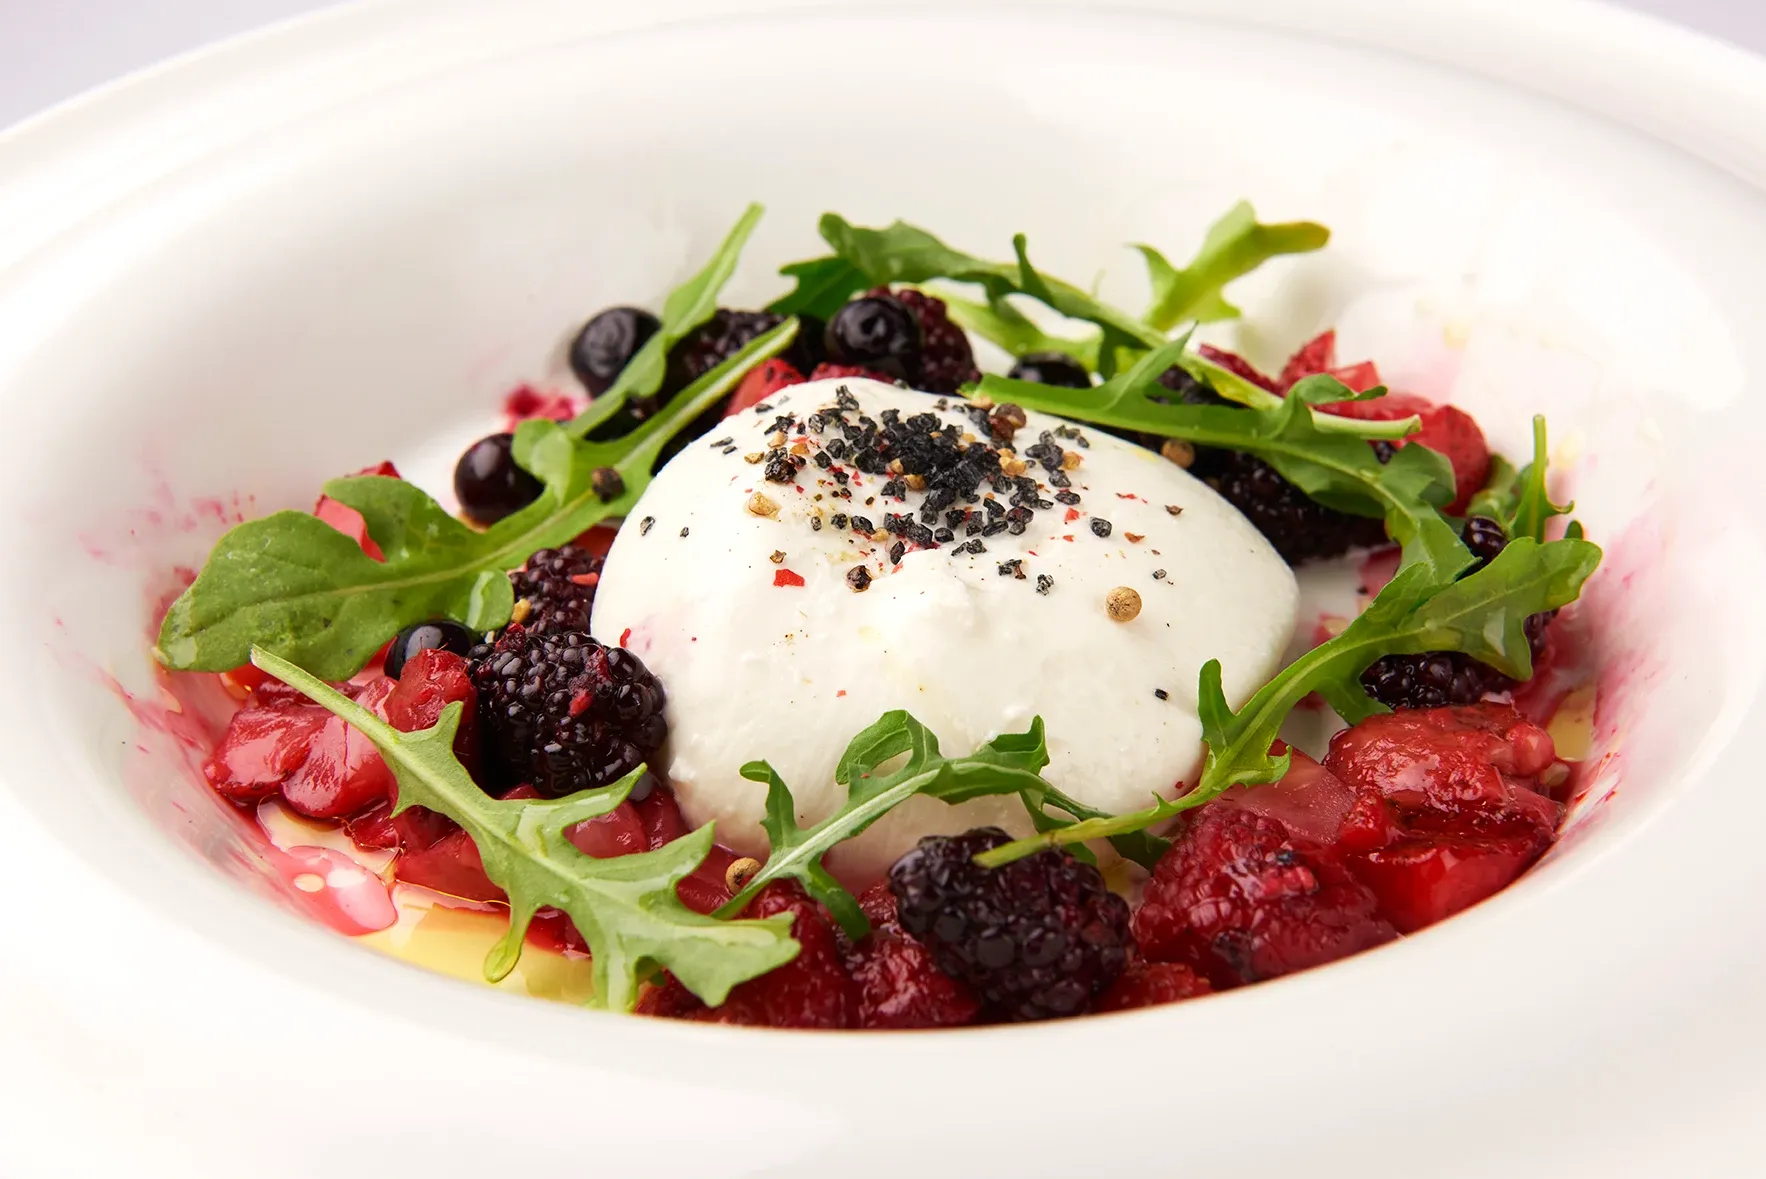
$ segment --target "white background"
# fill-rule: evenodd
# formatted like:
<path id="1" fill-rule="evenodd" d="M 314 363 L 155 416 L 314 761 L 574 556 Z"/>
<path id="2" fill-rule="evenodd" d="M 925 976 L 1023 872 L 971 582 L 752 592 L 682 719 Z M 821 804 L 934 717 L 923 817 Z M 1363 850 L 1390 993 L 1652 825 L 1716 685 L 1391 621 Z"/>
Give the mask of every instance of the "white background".
<path id="1" fill-rule="evenodd" d="M 326 0 L 0 0 L 0 128 L 102 82 L 204 44 L 328 5 Z M 1759 53 L 1766 53 L 1766 0 L 1612 0 L 1724 38 Z"/>

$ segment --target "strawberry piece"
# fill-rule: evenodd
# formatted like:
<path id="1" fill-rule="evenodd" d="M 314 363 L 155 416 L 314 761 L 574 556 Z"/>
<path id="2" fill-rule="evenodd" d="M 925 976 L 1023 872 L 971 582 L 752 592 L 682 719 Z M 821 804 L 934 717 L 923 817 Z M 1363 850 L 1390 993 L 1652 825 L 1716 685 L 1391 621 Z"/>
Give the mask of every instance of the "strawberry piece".
<path id="1" fill-rule="evenodd" d="M 1284 392 L 1299 380 L 1312 375 L 1329 372 L 1337 367 L 1336 358 L 1336 338 L 1334 329 L 1328 329 L 1300 347 L 1287 361 L 1277 379 L 1276 383 Z"/>
<path id="2" fill-rule="evenodd" d="M 647 851 L 649 846 L 644 825 L 634 806 L 628 801 L 606 814 L 573 825 L 565 830 L 565 837 L 584 854 L 597 858 L 610 858 Z"/>
<path id="3" fill-rule="evenodd" d="M 1362 392 L 1380 386 L 1383 382 L 1376 365 L 1370 361 L 1364 361 L 1356 364 L 1330 369 L 1327 373 L 1355 392 Z"/>
<path id="4" fill-rule="evenodd" d="M 327 720 L 311 742 L 306 760 L 282 783 L 282 795 L 289 806 L 298 813 L 316 818 L 341 818 L 363 810 L 392 796 L 394 785 L 393 776 L 371 741 L 341 718 L 327 714 Z M 394 680 L 382 677 L 371 682 L 357 698 L 357 703 L 384 717 L 385 701 L 397 685 Z"/>
<path id="5" fill-rule="evenodd" d="M 1421 430 L 1407 438 L 1442 453 L 1448 460 L 1454 472 L 1456 492 L 1455 499 L 1446 509 L 1451 514 L 1462 515 L 1471 499 L 1487 480 L 1491 461 L 1488 445 L 1480 428 L 1471 416 L 1452 406 L 1440 406 L 1421 414 Z"/>
<path id="6" fill-rule="evenodd" d="M 598 525 L 578 535 L 571 543 L 577 548 L 593 556 L 604 560 L 618 532 L 617 527 Z"/>
<path id="7" fill-rule="evenodd" d="M 1214 990 L 1208 981 L 1186 965 L 1135 960 L 1099 1000 L 1097 1010 L 1103 1012 L 1127 1010 L 1177 1002 L 1210 994 Z"/>
<path id="8" fill-rule="evenodd" d="M 644 826 L 649 850 L 656 850 L 689 832 L 672 790 L 656 781 L 653 775 L 646 775 L 633 794 L 644 793 L 633 804 Z"/>
<path id="9" fill-rule="evenodd" d="M 1249 787 L 1234 787 L 1221 795 L 1220 804 L 1240 807 L 1279 822 L 1296 843 L 1323 848 L 1335 845 L 1344 822 L 1357 802 L 1357 794 L 1322 765 L 1300 751 L 1279 746 L 1271 750 L 1278 755 L 1285 750 L 1291 757 L 1290 770 L 1279 782 Z"/>
<path id="10" fill-rule="evenodd" d="M 1264 374 L 1248 361 L 1234 353 L 1205 344 L 1198 347 L 1198 354 L 1211 362 L 1272 393 L 1280 394 L 1285 390 L 1277 381 Z"/>
<path id="11" fill-rule="evenodd" d="M 762 402 L 782 388 L 802 383 L 805 379 L 801 372 L 789 362 L 779 358 L 773 358 L 751 370 L 738 385 L 723 415 L 729 417 Z"/>
<path id="12" fill-rule="evenodd" d="M 254 803 L 274 795 L 285 780 L 306 761 L 314 740 L 332 717 L 325 709 L 305 701 L 264 704 L 255 693 L 251 701 L 233 716 L 224 735 L 202 769 L 207 780 L 216 791 L 233 802 Z"/>
<path id="13" fill-rule="evenodd" d="M 395 817 L 391 815 L 391 801 L 384 801 L 349 819 L 345 825 L 346 833 L 358 847 L 371 850 L 396 850 L 415 851 L 429 848 L 458 827 L 450 819 L 426 808 L 418 806 L 409 808 Z"/>
<path id="14" fill-rule="evenodd" d="M 1142 952 L 1149 960 L 1185 963 L 1219 989 L 1319 966 L 1392 939 L 1393 927 L 1377 916 L 1374 894 L 1349 874 L 1332 853 L 1295 842 L 1281 822 L 1236 805 L 1203 807 L 1157 867 L 1132 922 Z"/>
<path id="15" fill-rule="evenodd" d="M 503 891 L 490 881 L 484 871 L 482 859 L 475 844 L 465 831 L 457 828 L 430 846 L 416 850 L 405 849 L 395 863 L 394 873 L 399 880 L 470 901 L 501 902 L 507 899 Z"/>
<path id="16" fill-rule="evenodd" d="M 825 362 L 818 365 L 810 375 L 810 380 L 834 379 L 851 377 L 872 379 L 891 384 L 895 384 L 895 377 L 860 366 Z"/>
<path id="17" fill-rule="evenodd" d="M 791 932 L 802 948 L 796 958 L 764 975 L 734 987 L 722 1007 L 708 1008 L 671 977 L 642 996 L 637 1006 L 639 1013 L 706 1022 L 748 1026 L 837 1029 L 851 1027 L 857 1006 L 855 988 L 843 964 L 836 933 L 824 910 L 794 883 L 773 883 L 760 892 L 743 916 L 764 917 L 786 912 L 795 914 Z"/>
<path id="18" fill-rule="evenodd" d="M 845 949 L 845 963 L 857 990 L 856 1026 L 863 1028 L 925 1028 L 968 1025 L 980 1011 L 980 1003 L 963 984 L 938 969 L 929 950 L 900 926 L 895 898 L 886 882 L 877 883 L 859 899 L 873 927 L 866 937 Z"/>
<path id="19" fill-rule="evenodd" d="M 369 537 L 364 519 L 359 512 L 325 496 L 321 496 L 314 509 L 314 515 L 356 541 L 367 555 L 376 560 L 384 560 L 384 554 L 377 544 Z M 395 478 L 400 477 L 395 467 L 389 460 L 356 472 L 357 476 L 383 476 Z"/>
<path id="20" fill-rule="evenodd" d="M 1436 406 L 1420 396 L 1399 392 L 1392 392 L 1380 397 L 1364 401 L 1348 401 L 1327 403 L 1317 407 L 1319 411 L 1342 417 L 1370 421 L 1391 421 L 1432 411 Z"/>
<path id="21" fill-rule="evenodd" d="M 1461 910 L 1505 887 L 1551 845 L 1563 808 L 1540 789 L 1536 778 L 1556 761 L 1551 735 L 1506 704 L 1486 703 L 1467 707 L 1409 710 L 1374 717 L 1334 736 L 1325 766 L 1358 794 L 1357 802 L 1345 819 L 1339 839 L 1349 870 L 1376 892 L 1382 913 L 1404 932 L 1411 932 Z"/>
<path id="22" fill-rule="evenodd" d="M 434 728 L 447 704 L 458 702 L 464 705 L 454 744 L 456 756 L 470 771 L 476 767 L 478 750 L 477 694 L 467 661 L 454 652 L 439 648 L 422 650 L 407 660 L 393 689 L 386 699 L 384 713 L 389 724 L 405 733 Z"/>
<path id="23" fill-rule="evenodd" d="M 733 895 L 726 882 L 729 867 L 741 857 L 721 846 L 714 845 L 704 861 L 676 885 L 677 896 L 687 907 L 701 913 L 709 914 L 728 902 Z"/>

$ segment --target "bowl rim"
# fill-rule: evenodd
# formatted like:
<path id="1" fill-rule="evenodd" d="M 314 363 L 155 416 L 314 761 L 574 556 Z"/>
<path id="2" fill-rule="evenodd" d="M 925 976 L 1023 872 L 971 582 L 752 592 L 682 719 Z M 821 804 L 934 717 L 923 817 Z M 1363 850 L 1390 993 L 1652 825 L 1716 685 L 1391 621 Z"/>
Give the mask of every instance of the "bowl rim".
<path id="1" fill-rule="evenodd" d="M 252 130 L 426 76 L 573 40 L 698 18 L 731 19 L 855 10 L 864 0 L 658 0 L 647 6 L 513 0 L 493 8 L 466 0 L 373 0 L 316 12 L 194 52 L 78 97 L 0 133 L 0 294 L 45 251 L 142 186 L 172 177 Z M 1114 11 L 1197 18 L 1329 38 L 1433 63 L 1552 98 L 1655 138 L 1760 190 L 1766 188 L 1766 60 L 1654 18 L 1585 0 L 1441 0 L 1426 6 L 1398 0 L 1139 0 Z M 1567 904 L 1585 929 L 1624 929 L 1632 894 L 1613 885 L 1612 865 L 1561 863 L 1522 898 L 1497 898 L 1442 928 L 1316 972 L 1179 1006 L 1024 1028 L 983 1028 L 941 1033 L 939 1043 L 998 1048 L 971 1056 L 960 1076 L 934 1077 L 915 1099 L 923 1109 L 985 1084 L 991 1116 L 1022 1121 L 1035 1078 L 1025 1076 L 1026 1054 L 1137 1052 L 1150 1034 L 1171 1036 L 1224 1061 L 1234 1050 L 1220 1024 L 1258 1028 L 1250 1043 L 1264 1050 L 1293 1035 L 1313 1053 L 1294 1070 L 1330 1077 L 1330 1053 L 1350 1044 L 1325 1028 L 1302 1034 L 1304 1011 L 1323 1004 L 1348 1023 L 1378 1017 L 1381 992 L 1439 974 L 1449 962 L 1468 979 L 1490 980 L 1493 960 L 1524 953 L 1532 986 L 1569 990 L 1599 982 L 1592 970 L 1640 960 L 1641 950 L 1578 960 L 1589 939 L 1549 936 Z M 247 973 L 268 968 L 304 987 L 327 991 L 359 1019 L 417 1018 L 504 1055 L 576 1059 L 590 1043 L 621 1061 L 614 1072 L 669 1077 L 714 1054 L 766 1044 L 743 1078 L 744 1085 L 810 1104 L 828 1100 L 816 1067 L 829 1042 L 824 1037 L 604 1017 L 471 987 L 346 946 L 324 931 L 264 906 L 172 848 L 164 863 L 168 887 L 189 888 L 196 901 L 178 923 L 261 921 L 267 933 L 260 944 L 228 946 L 213 959 Z M 895 1074 L 923 1067 L 926 1036 L 865 1034 L 838 1040 L 847 1064 Z M 1750 768 L 1733 733 L 1766 720 L 1757 698 L 1697 774 L 1706 795 Z M 1596 1043 L 1611 1031 L 1616 1012 L 1594 1003 L 1567 1016 L 1557 1043 Z M 1645 864 L 1698 866 L 1691 848 L 1666 847 L 1655 831 L 1638 834 Z M 1413 1035 L 1406 1050 L 1448 1049 L 1487 1025 L 1476 1022 Z M 1766 1069 L 1701 1078 L 1701 1092 L 1721 1082 L 1766 1092 Z M 156 922 L 145 901 L 94 881 L 120 905 Z M 0 815 L 31 830 L 32 816 L 0 790 Z M 1059 15 L 1066 6 L 977 0 L 976 11 L 1023 7 Z M 1102 1095 L 1068 1094 L 1078 1108 L 1107 1113 Z M 1766 808 L 1726 789 L 1739 808 L 1766 818 Z M 1245 1096 L 1257 1091 L 1249 1078 L 1235 1077 L 1230 1088 Z M 16 755 L 0 750 L 0 774 L 10 774 Z M 1650 1004 L 1675 1005 L 1652 990 Z"/>

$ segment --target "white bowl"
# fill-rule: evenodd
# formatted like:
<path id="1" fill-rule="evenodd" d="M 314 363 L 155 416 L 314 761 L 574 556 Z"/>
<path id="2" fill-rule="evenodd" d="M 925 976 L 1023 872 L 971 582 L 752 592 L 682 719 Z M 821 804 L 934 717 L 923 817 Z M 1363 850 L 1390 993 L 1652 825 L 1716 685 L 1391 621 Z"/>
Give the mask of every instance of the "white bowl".
<path id="1" fill-rule="evenodd" d="M 11 444 L 0 477 L 8 558 L 0 611 L 20 632 L 1 691 L 0 1170 L 9 1175 L 474 1175 L 509 1166 L 672 1175 L 1070 1174 L 1553 1175 L 1758 1174 L 1766 966 L 1766 797 L 1744 735 L 1760 732 L 1761 436 L 1766 304 L 1766 68 L 1710 43 L 1592 5 L 1184 0 L 1095 13 L 996 6 L 888 11 L 851 5 L 669 25 L 718 4 L 410 3 L 353 7 L 207 53 L 78 102 L 0 138 L 0 382 Z M 753 197 L 770 207 L 730 297 L 761 300 L 777 263 L 814 252 L 814 215 L 914 219 L 983 254 L 1026 230 L 1041 266 L 1135 299 L 1131 239 L 1187 250 L 1209 218 L 1243 195 L 1272 217 L 1313 216 L 1337 230 L 1327 253 L 1271 267 L 1234 290 L 1250 312 L 1240 342 L 1265 358 L 1337 321 L 1346 354 L 1376 356 L 1394 383 L 1468 404 L 1512 452 L 1533 409 L 1549 412 L 1587 526 L 1609 555 L 1584 611 L 1603 653 L 1603 769 L 1554 856 L 1503 895 L 1425 934 L 1323 970 L 1186 1005 L 1056 1025 L 927 1035 L 788 1035 L 622 1019 L 472 988 L 368 953 L 295 915 L 261 857 L 193 774 L 196 741 L 156 695 L 146 641 L 154 606 L 237 513 L 307 505 L 321 479 L 389 456 L 441 455 L 518 380 L 563 381 L 562 342 L 586 313 L 613 301 L 655 302 Z"/>

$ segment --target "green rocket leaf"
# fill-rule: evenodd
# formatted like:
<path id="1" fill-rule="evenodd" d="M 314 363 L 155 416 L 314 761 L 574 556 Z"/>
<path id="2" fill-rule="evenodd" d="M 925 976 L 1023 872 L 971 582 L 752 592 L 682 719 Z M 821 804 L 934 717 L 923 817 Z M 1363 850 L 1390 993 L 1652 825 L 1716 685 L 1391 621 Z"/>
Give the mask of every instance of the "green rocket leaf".
<path id="1" fill-rule="evenodd" d="M 730 922 L 702 915 L 682 905 L 674 889 L 710 852 L 714 831 L 707 825 L 654 851 L 605 859 L 586 856 L 565 835 L 570 826 L 610 812 L 626 799 L 641 770 L 608 787 L 553 800 L 498 800 L 482 792 L 452 751 L 463 707 L 457 702 L 447 705 L 433 729 L 402 732 L 296 665 L 261 648 L 252 650 L 252 662 L 361 731 L 376 746 L 397 780 L 396 814 L 417 805 L 447 816 L 465 830 L 479 851 L 487 877 L 509 896 L 510 930 L 488 954 L 484 973 L 491 982 L 505 977 L 519 960 L 528 926 L 541 906 L 565 911 L 590 947 L 595 1005 L 624 1011 L 634 1007 L 640 980 L 656 967 L 665 968 L 709 1005 L 721 1004 L 733 986 L 789 962 L 801 949 L 789 935 L 789 916 Z"/>

